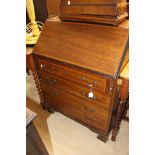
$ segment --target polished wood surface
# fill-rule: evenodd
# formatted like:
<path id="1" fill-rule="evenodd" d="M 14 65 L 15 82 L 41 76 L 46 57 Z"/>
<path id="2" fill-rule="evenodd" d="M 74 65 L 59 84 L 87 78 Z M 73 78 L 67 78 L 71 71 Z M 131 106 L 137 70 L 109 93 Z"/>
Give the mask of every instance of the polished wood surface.
<path id="1" fill-rule="evenodd" d="M 43 78 L 45 78 L 45 77 L 41 78 L 41 84 L 44 91 L 50 91 L 50 86 L 52 89 L 52 87 L 56 88 L 55 87 L 62 89 L 62 90 L 71 94 L 86 101 L 87 102 L 94 104 L 96 104 L 102 107 L 106 110 L 108 110 L 110 107 L 110 96 L 103 94 L 101 94 L 103 93 L 98 91 L 93 88 L 93 92 L 94 96 L 93 98 L 88 97 L 88 93 L 90 92 L 90 88 L 89 87 L 85 87 L 81 85 L 76 84 L 76 83 L 65 80 L 61 78 L 51 76 L 46 76 L 46 78 L 48 77 L 48 80 Z M 47 85 L 47 89 L 46 87 Z M 48 87 L 49 85 L 49 89 Z M 71 102 L 70 100 L 69 102 Z"/>
<path id="2" fill-rule="evenodd" d="M 109 114 L 108 111 L 104 110 L 104 108 L 99 106 L 96 104 L 92 104 L 92 103 L 75 96 L 61 89 L 54 87 L 50 89 L 50 92 L 49 89 L 47 93 L 45 90 L 45 96 L 46 100 L 55 111 L 58 111 L 63 113 L 69 117 L 73 118 L 80 122 L 84 122 L 87 126 L 90 126 L 95 129 L 103 132 L 107 132 L 107 127 L 109 130 L 108 122 L 108 118 Z M 54 94 L 57 93 L 56 95 Z M 63 99 L 66 98 L 65 100 Z M 45 86 L 44 88 L 46 88 Z"/>
<path id="3" fill-rule="evenodd" d="M 61 11 L 60 18 L 65 21 L 71 21 L 90 22 L 104 24 L 117 25 L 124 20 L 124 19 L 128 17 L 127 9 L 127 5 L 126 0 L 118 0 L 120 1 L 114 0 L 81 0 L 83 1 L 75 0 L 69 0 L 71 1 L 66 0 L 62 0 L 61 5 Z"/>
<path id="4" fill-rule="evenodd" d="M 116 4 L 122 2 L 126 2 L 126 0 L 81 0 L 83 1 L 77 0 L 70 0 L 70 4 L 73 5 L 79 5 L 83 4 L 88 5 L 97 5 L 112 4 Z M 61 0 L 63 5 L 68 5 L 68 0 Z"/>
<path id="5" fill-rule="evenodd" d="M 68 66 L 60 63 L 56 63 L 50 62 L 42 58 L 41 57 L 38 61 L 38 64 L 39 70 L 42 76 L 45 72 L 50 73 L 52 73 L 52 75 L 55 75 L 62 78 L 76 83 L 81 84 L 84 86 L 89 87 L 90 84 L 93 84 L 93 88 L 96 89 L 97 89 L 105 93 L 108 93 L 109 91 L 110 79 L 104 77 L 99 75 L 93 74 L 90 72 L 83 70 L 78 69 L 74 67 L 72 67 L 68 68 Z"/>
<path id="6" fill-rule="evenodd" d="M 117 25 L 126 19 L 128 16 L 127 12 L 122 13 L 121 15 L 117 16 L 105 16 L 99 15 L 101 16 L 95 15 L 91 16 L 93 15 L 62 15 L 60 16 L 61 20 L 67 21 L 82 22 L 93 23 L 104 24 Z"/>
<path id="7" fill-rule="evenodd" d="M 41 96 L 43 99 L 42 106 L 49 111 L 58 111 L 86 126 L 98 134 L 98 138 L 105 142 L 106 142 L 112 129 L 113 129 L 113 140 L 116 138 L 119 128 L 121 109 L 118 103 L 119 99 L 119 90 L 117 84 L 117 80 L 121 71 L 128 61 L 128 29 L 120 27 L 98 25 L 79 23 L 46 21 L 40 37 L 33 51 L 33 55 L 38 83 Z"/>
<path id="8" fill-rule="evenodd" d="M 126 1 L 122 2 L 117 2 L 111 3 L 111 2 L 109 3 L 105 1 L 94 0 L 94 1 L 87 0 L 83 1 L 75 1 L 69 0 L 71 1 L 62 0 L 61 7 L 61 14 L 70 14 L 74 15 L 76 14 L 80 15 L 84 14 L 95 15 L 108 15 L 112 16 L 119 15 L 125 12 L 127 7 L 127 5 Z"/>
<path id="9" fill-rule="evenodd" d="M 108 137 L 108 132 L 110 129 L 111 119 L 113 116 L 111 112 L 113 105 L 114 107 L 115 87 L 114 80 L 97 74 L 76 68 L 71 66 L 56 62 L 51 59 L 47 59 L 46 57 L 35 56 L 35 62 L 40 83 L 41 89 L 43 93 L 46 104 L 46 108 L 51 111 L 52 110 L 61 112 L 71 118 L 87 126 L 94 131 L 98 132 L 99 129 L 103 141 L 106 141 Z M 89 92 L 93 92 L 93 98 L 89 98 Z M 92 85 L 92 87 L 89 86 Z"/>
<path id="10" fill-rule="evenodd" d="M 74 14 L 72 15 L 81 14 L 88 14 L 93 15 L 95 10 L 95 15 L 101 15 L 112 16 L 116 16 L 121 14 L 125 12 L 126 10 L 126 4 L 123 5 L 121 5 L 116 8 L 115 6 L 108 6 L 110 7 L 104 6 L 97 6 L 99 7 L 93 6 L 86 7 L 84 6 L 63 6 L 61 10 L 62 10 L 61 13 L 62 14 Z M 117 11 L 118 10 L 120 11 Z"/>
<path id="11" fill-rule="evenodd" d="M 61 0 L 46 0 L 47 7 L 48 13 L 48 15 L 49 17 L 55 15 L 60 15 L 60 8 Z"/>
<path id="12" fill-rule="evenodd" d="M 113 78 L 117 78 L 118 74 L 119 74 L 121 65 L 125 55 L 128 44 L 128 29 L 118 27 L 114 27 L 88 24 L 75 23 L 59 22 L 53 22 L 47 21 L 44 27 L 36 45 L 34 49 L 34 53 L 40 55 L 53 59 L 59 60 L 59 61 L 67 63 L 85 68 L 89 70 L 93 70 L 102 74 L 113 77 Z"/>

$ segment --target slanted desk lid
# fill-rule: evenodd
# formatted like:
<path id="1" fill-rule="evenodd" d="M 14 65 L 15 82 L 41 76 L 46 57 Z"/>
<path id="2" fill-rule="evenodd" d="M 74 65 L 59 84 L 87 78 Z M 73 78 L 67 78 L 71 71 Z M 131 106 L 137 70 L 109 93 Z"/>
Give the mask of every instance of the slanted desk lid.
<path id="1" fill-rule="evenodd" d="M 35 47 L 33 53 L 50 58 L 61 61 L 90 70 L 112 77 L 116 79 L 120 71 L 121 66 L 125 55 L 128 44 L 128 29 L 118 27 L 110 26 L 99 25 L 89 24 L 78 23 L 64 22 L 52 22 L 47 20 L 45 24 L 41 34 Z"/>

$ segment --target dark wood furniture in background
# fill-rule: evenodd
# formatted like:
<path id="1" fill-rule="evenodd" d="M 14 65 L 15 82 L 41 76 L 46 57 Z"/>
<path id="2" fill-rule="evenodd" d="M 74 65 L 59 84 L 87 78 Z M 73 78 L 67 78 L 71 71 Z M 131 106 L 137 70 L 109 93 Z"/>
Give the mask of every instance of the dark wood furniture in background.
<path id="1" fill-rule="evenodd" d="M 59 16 L 60 14 L 60 8 L 61 0 L 46 0 L 47 8 L 49 17 L 52 16 L 56 15 Z"/>
<path id="2" fill-rule="evenodd" d="M 126 0 L 84 0 L 81 1 L 77 0 L 61 0 L 61 12 L 60 17 L 62 20 L 71 21 L 91 22 L 92 22 L 108 24 L 117 25 L 125 19 L 126 19 L 128 15 L 127 12 L 127 5 Z"/>
<path id="3" fill-rule="evenodd" d="M 44 145 L 44 144 L 41 139 L 34 124 L 33 125 L 33 120 L 36 116 L 36 114 L 30 110 L 28 108 L 26 111 L 26 155 L 49 155 Z"/>
<path id="4" fill-rule="evenodd" d="M 41 105 L 49 111 L 58 111 L 79 122 L 90 128 L 93 131 L 98 133 L 98 138 L 106 142 L 109 136 L 110 131 L 114 128 L 117 114 L 118 104 L 118 95 L 119 93 L 117 85 L 117 80 L 122 69 L 128 60 L 125 56 L 128 45 L 128 29 L 118 27 L 75 23 L 59 22 L 52 22 L 47 20 L 40 37 L 34 49 L 33 53 L 39 86 L 41 101 Z M 113 134 L 114 138 L 117 134 Z"/>

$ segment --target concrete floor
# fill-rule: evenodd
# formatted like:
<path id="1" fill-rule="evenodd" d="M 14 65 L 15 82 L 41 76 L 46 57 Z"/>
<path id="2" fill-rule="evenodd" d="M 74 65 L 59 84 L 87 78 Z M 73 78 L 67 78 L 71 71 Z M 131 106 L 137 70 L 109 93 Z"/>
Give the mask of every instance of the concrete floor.
<path id="1" fill-rule="evenodd" d="M 49 151 L 50 155 L 105 155 L 128 155 L 129 153 L 129 124 L 126 122 L 122 121 L 121 127 L 116 142 L 108 141 L 106 144 L 96 138 L 96 134 L 80 124 L 72 120 L 61 114 L 56 112 L 57 113 L 52 114 L 44 110 L 42 110 L 39 104 L 39 100 L 35 85 L 32 76 L 27 76 L 27 106 L 38 114 L 38 116 L 35 121 L 35 124 L 41 137 L 43 140 L 48 151 Z"/>

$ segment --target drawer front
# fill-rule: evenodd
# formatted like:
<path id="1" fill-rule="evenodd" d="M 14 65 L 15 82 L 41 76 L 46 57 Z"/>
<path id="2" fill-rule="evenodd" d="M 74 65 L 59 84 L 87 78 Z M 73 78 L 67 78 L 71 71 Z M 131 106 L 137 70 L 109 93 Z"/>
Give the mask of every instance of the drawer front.
<path id="1" fill-rule="evenodd" d="M 43 74 L 46 72 L 51 73 L 54 75 L 55 75 L 68 80 L 82 85 L 88 87 L 89 85 L 93 85 L 93 88 L 98 90 L 104 93 L 109 93 L 109 89 L 110 79 L 104 77 L 99 75 L 94 74 L 96 73 L 91 73 L 87 71 L 83 71 L 79 69 L 75 68 L 69 66 L 56 63 L 47 61 L 43 59 L 39 59 L 38 62 L 40 73 Z"/>
<path id="2" fill-rule="evenodd" d="M 126 0 L 62 0 L 61 3 L 63 5 L 101 5 L 110 4 L 108 5 L 112 4 L 116 4 L 120 2 L 126 2 Z"/>
<path id="3" fill-rule="evenodd" d="M 98 15 L 116 15 L 118 14 L 115 6 L 93 6 L 89 5 L 91 6 L 62 6 L 61 13 L 64 14 L 73 14 L 71 15 L 83 14 Z"/>
<path id="4" fill-rule="evenodd" d="M 61 9 L 61 13 L 62 15 L 66 14 L 71 15 L 104 15 L 111 15 L 116 16 L 114 15 L 119 15 L 125 12 L 127 7 L 127 4 L 125 0 L 120 0 L 120 2 L 114 1 L 116 2 L 108 2 L 108 0 L 104 1 L 106 2 L 99 0 L 95 1 L 87 0 L 82 1 L 72 0 L 65 0 L 62 2 Z"/>
<path id="5" fill-rule="evenodd" d="M 41 75 L 41 82 L 46 83 L 52 87 L 56 87 L 62 89 L 67 92 L 83 99 L 87 101 L 85 102 L 91 102 L 93 104 L 98 104 L 98 105 L 107 109 L 109 109 L 110 105 L 110 96 L 108 96 L 98 91 L 92 89 L 94 88 L 90 87 L 85 87 L 81 85 L 74 83 L 54 75 L 49 75 L 44 73 L 44 74 Z M 93 97 L 89 97 L 88 94 L 91 92 L 93 92 L 94 96 Z"/>
<path id="6" fill-rule="evenodd" d="M 65 91 L 55 87 L 52 87 L 52 88 L 45 84 L 42 84 L 42 88 L 44 92 L 45 98 L 48 104 L 55 110 L 63 113 L 68 116 L 72 117 L 93 127 L 99 129 L 103 131 L 105 131 L 107 130 L 108 112 L 108 111 L 103 108 L 89 102 L 86 102 L 80 98 L 68 93 Z"/>

